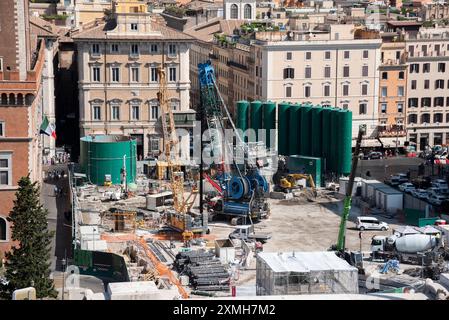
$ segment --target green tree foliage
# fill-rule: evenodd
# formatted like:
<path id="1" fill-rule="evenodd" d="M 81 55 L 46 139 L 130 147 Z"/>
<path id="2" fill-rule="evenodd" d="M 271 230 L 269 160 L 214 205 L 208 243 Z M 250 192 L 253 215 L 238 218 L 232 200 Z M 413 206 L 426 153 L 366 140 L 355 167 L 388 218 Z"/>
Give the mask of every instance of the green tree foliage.
<path id="1" fill-rule="evenodd" d="M 32 286 L 36 289 L 37 298 L 52 297 L 57 297 L 57 293 L 54 287 L 53 280 L 49 278 L 50 274 L 50 244 L 54 233 L 47 230 L 47 217 L 48 211 L 40 204 L 39 197 L 39 188 L 36 182 L 32 183 L 29 176 L 21 178 L 18 184 L 19 186 L 14 202 L 14 206 L 7 219 L 12 225 L 12 240 L 17 241 L 18 245 L 12 247 L 10 251 L 5 254 L 6 261 L 5 266 L 6 269 L 5 276 L 8 281 L 8 285 L 2 288 L 2 297 L 10 299 L 14 290 Z"/>

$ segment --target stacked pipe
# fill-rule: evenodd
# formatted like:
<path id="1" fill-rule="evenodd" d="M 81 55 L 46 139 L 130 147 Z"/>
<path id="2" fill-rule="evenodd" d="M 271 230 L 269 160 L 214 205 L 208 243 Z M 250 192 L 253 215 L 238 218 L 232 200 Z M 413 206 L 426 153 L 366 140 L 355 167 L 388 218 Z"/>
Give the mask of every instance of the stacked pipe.
<path id="1" fill-rule="evenodd" d="M 204 291 L 229 291 L 229 274 L 223 264 L 217 259 L 213 253 L 197 250 L 199 251 L 181 252 L 176 256 L 176 259 L 174 265 L 180 275 L 189 275 L 190 283 L 194 288 L 195 290 Z"/>

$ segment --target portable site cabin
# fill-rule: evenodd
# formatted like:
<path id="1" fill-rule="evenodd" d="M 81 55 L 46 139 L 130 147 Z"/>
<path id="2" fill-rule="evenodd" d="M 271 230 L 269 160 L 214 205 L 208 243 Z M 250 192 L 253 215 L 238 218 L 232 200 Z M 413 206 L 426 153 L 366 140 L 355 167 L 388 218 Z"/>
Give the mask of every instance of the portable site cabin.
<path id="1" fill-rule="evenodd" d="M 376 207 L 379 208 L 388 213 L 397 213 L 397 211 L 403 209 L 403 193 L 384 184 L 376 187 L 375 193 L 375 197 Z"/>
<path id="2" fill-rule="evenodd" d="M 346 194 L 346 190 L 348 185 L 349 179 L 348 177 L 341 177 L 339 180 L 339 193 L 344 195 Z M 353 186 L 352 195 L 352 196 L 356 196 L 358 191 L 357 191 L 358 189 L 360 194 L 360 191 L 362 180 L 363 179 L 359 177 L 355 177 Z"/>

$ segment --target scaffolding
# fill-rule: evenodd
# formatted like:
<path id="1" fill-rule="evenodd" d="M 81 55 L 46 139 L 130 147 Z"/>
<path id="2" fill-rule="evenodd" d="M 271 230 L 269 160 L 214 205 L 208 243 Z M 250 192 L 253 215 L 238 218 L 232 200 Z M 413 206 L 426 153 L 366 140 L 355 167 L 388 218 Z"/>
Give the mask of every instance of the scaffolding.
<path id="1" fill-rule="evenodd" d="M 358 270 L 350 265 L 345 261 L 337 257 L 334 252 L 292 252 L 290 253 L 259 253 L 257 257 L 256 286 L 257 295 L 290 295 L 313 294 L 358 294 Z"/>

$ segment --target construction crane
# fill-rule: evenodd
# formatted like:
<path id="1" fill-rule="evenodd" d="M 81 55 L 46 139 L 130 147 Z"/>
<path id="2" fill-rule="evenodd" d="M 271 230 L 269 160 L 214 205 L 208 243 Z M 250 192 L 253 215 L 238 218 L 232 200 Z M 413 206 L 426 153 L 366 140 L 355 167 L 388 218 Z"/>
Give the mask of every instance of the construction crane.
<path id="1" fill-rule="evenodd" d="M 211 183 L 219 195 L 208 199 L 207 205 L 209 210 L 217 214 L 233 216 L 233 223 L 237 223 L 239 219 L 260 219 L 269 215 L 269 207 L 265 195 L 268 188 L 267 180 L 261 175 L 254 159 L 249 159 L 249 148 L 237 131 L 231 116 L 224 102 L 217 85 L 214 70 L 211 64 L 209 60 L 198 65 L 201 103 L 201 111 L 207 125 L 210 138 L 210 152 L 212 156 L 211 167 L 215 173 L 213 178 L 217 183 Z M 225 140 L 224 134 L 226 128 L 231 128 L 236 135 L 236 144 Z M 237 155 L 243 155 L 242 162 L 237 161 Z M 205 176 L 210 183 L 213 179 Z"/>
<path id="2" fill-rule="evenodd" d="M 351 207 L 352 199 L 352 193 L 357 167 L 362 139 L 364 134 L 366 133 L 366 125 L 360 125 L 358 135 L 354 152 L 352 158 L 352 162 L 350 174 L 343 205 L 343 212 L 341 218 L 339 229 L 338 237 L 336 245 L 331 248 L 331 250 L 336 250 L 336 254 L 340 257 L 348 261 L 349 263 L 358 267 L 361 272 L 364 266 L 359 264 L 362 262 L 361 257 L 361 252 L 357 254 L 350 252 L 346 251 L 345 242 L 346 244 L 346 225 L 348 220 Z"/>
<path id="3" fill-rule="evenodd" d="M 204 233 L 204 228 L 203 219 L 200 217 L 195 219 L 191 214 L 189 214 L 197 195 L 197 189 L 193 187 L 191 193 L 185 198 L 184 179 L 184 174 L 181 170 L 179 155 L 179 141 L 176 132 L 173 112 L 168 103 L 166 80 L 166 76 L 164 66 L 158 68 L 159 86 L 158 99 L 161 110 L 161 116 L 164 146 L 164 154 L 170 180 L 170 187 L 173 193 L 174 211 L 168 211 L 167 222 L 168 226 L 182 233 L 184 240 L 187 241 L 191 239 L 194 233 Z"/>

